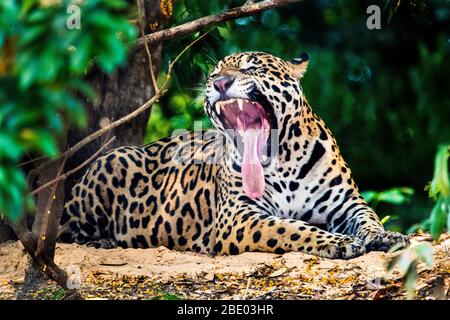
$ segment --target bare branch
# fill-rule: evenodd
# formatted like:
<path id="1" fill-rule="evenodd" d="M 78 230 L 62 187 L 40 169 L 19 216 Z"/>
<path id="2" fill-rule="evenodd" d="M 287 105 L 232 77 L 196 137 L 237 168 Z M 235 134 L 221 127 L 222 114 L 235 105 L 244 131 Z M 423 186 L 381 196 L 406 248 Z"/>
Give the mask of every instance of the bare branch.
<path id="1" fill-rule="evenodd" d="M 145 38 L 139 38 L 136 45 L 139 47 L 143 45 L 146 39 L 148 43 L 153 43 L 168 40 L 194 32 L 206 27 L 222 23 L 230 20 L 250 16 L 262 11 L 295 3 L 301 2 L 303 0 L 266 0 L 234 8 L 215 15 L 206 16 L 184 24 L 171 28 L 152 33 L 145 36 Z"/>
<path id="2" fill-rule="evenodd" d="M 28 164 L 38 161 L 51 157 L 47 155 L 43 155 L 45 156 L 40 156 L 36 158 L 31 159 L 18 164 L 17 166 L 19 167 Z"/>

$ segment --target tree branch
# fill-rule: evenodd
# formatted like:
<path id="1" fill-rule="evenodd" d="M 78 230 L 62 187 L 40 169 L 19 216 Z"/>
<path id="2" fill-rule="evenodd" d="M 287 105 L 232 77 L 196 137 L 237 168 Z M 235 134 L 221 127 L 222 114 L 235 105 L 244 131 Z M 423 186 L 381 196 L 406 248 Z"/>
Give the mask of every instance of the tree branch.
<path id="1" fill-rule="evenodd" d="M 265 0 L 259 2 L 238 7 L 225 11 L 221 13 L 200 18 L 190 22 L 171 28 L 145 35 L 145 38 L 148 43 L 153 43 L 168 40 L 194 32 L 209 26 L 222 23 L 226 21 L 253 15 L 259 12 L 273 8 L 284 6 L 289 4 L 301 2 L 303 0 Z M 136 46 L 139 47 L 144 45 L 144 38 L 142 37 L 137 40 Z"/>
<path id="2" fill-rule="evenodd" d="M 166 93 L 167 89 L 161 89 L 154 94 L 150 99 L 134 111 L 123 117 L 96 131 L 83 139 L 60 155 L 56 158 L 49 161 L 43 164 L 39 167 L 39 171 L 49 165 L 53 165 L 56 161 L 65 156 L 70 157 L 84 146 L 93 141 L 99 137 L 121 125 L 131 120 L 146 110 L 157 101 L 160 97 Z"/>
<path id="3" fill-rule="evenodd" d="M 115 136 L 114 136 L 101 146 L 102 147 L 98 150 L 91 156 L 81 164 L 79 165 L 75 168 L 66 172 L 66 173 L 60 175 L 56 178 L 51 181 L 48 182 L 32 191 L 29 195 L 34 195 L 47 188 L 56 183 L 58 183 L 65 179 L 69 176 L 73 174 L 88 164 L 93 160 L 110 145 L 116 140 Z"/>

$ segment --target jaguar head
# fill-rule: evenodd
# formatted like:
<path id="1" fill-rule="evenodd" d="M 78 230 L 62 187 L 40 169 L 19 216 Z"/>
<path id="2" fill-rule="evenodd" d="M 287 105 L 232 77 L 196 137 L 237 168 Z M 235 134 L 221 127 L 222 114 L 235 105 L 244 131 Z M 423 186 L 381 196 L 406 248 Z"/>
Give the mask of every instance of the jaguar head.
<path id="1" fill-rule="evenodd" d="M 225 135 L 242 156 L 241 172 L 244 191 L 248 197 L 254 199 L 262 196 L 264 189 L 264 169 L 262 164 L 263 158 L 271 156 L 271 149 L 278 149 L 270 143 L 279 139 L 273 136 L 283 126 L 286 116 L 295 112 L 301 106 L 300 102 L 302 93 L 299 80 L 307 69 L 308 57 L 305 53 L 298 59 L 287 61 L 266 53 L 258 52 L 245 52 L 231 55 L 221 60 L 209 76 L 206 85 L 205 98 L 205 110 L 215 127 Z"/>

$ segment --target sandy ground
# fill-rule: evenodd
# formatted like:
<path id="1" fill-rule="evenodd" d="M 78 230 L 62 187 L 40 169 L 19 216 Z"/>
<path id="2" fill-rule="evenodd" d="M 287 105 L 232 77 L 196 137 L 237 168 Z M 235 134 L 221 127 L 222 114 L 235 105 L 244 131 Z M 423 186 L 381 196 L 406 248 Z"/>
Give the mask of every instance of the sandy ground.
<path id="1" fill-rule="evenodd" d="M 339 299 L 403 299 L 405 295 L 398 272 L 394 272 L 393 280 L 384 280 L 387 261 L 396 253 L 371 252 L 361 257 L 347 261 L 322 259 L 310 255 L 294 252 L 281 255 L 262 253 L 246 253 L 236 256 L 214 257 L 187 252 L 172 251 L 163 247 L 151 249 L 96 249 L 73 244 L 58 244 L 56 251 L 56 263 L 62 268 L 72 274 L 71 279 L 81 282 L 81 291 L 83 298 L 131 299 L 174 298 L 205 299 Z M 418 265 L 419 279 L 416 289 L 419 298 L 448 298 L 450 281 L 450 236 L 446 235 L 434 247 L 434 264 L 431 269 L 422 264 Z M 27 259 L 19 242 L 8 242 L 0 245 L 0 299 L 14 299 L 16 291 L 21 286 Z M 35 293 L 34 298 L 57 299 L 64 297 L 64 292 L 60 292 L 49 281 L 49 286 Z M 430 241 L 428 236 L 417 236 L 412 239 L 413 245 L 423 241 Z"/>

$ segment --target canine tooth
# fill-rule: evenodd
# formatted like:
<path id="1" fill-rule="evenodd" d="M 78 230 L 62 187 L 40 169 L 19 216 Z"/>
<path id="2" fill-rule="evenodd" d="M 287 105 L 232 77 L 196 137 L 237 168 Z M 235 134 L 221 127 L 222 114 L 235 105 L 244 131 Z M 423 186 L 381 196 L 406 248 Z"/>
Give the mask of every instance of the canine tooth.
<path id="1" fill-rule="evenodd" d="M 218 102 L 217 101 L 215 105 L 217 114 L 220 115 L 221 108 L 221 104 Z"/>
<path id="2" fill-rule="evenodd" d="M 244 101 L 241 99 L 237 99 L 238 106 L 241 112 L 243 109 Z"/>

